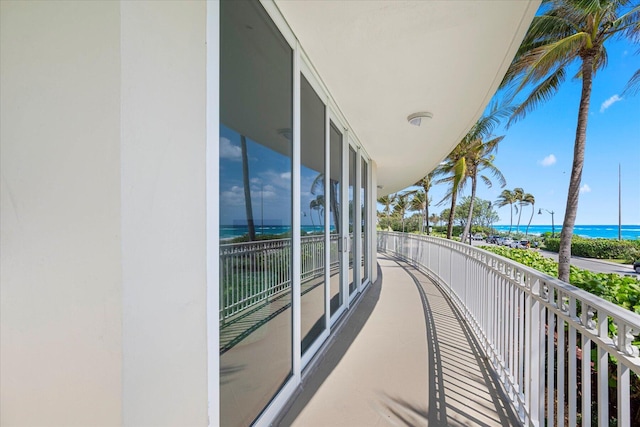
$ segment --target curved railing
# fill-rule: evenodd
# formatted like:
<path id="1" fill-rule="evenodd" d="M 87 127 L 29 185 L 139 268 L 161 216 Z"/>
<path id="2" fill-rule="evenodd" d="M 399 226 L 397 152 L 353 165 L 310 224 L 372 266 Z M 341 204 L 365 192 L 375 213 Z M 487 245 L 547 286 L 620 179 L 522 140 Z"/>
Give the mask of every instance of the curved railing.
<path id="1" fill-rule="evenodd" d="M 639 425 L 640 361 L 638 348 L 631 343 L 640 331 L 640 315 L 634 313 L 552 277 L 489 252 L 450 240 L 402 233 L 377 232 L 378 250 L 395 255 L 413 264 L 431 277 L 460 309 L 479 339 L 508 396 L 524 425 L 609 426 L 616 422 L 618 426 Z"/>
<path id="2" fill-rule="evenodd" d="M 291 239 L 277 239 L 260 241 L 220 244 L 220 310 L 219 317 L 222 324 L 228 319 L 252 307 L 266 303 L 273 297 L 289 289 L 291 285 Z M 301 236 L 301 281 L 305 281 L 323 275 L 325 262 L 324 253 L 325 237 L 321 235 Z M 330 255 L 331 269 L 338 265 L 338 253 L 337 248 L 338 234 L 330 234 Z"/>

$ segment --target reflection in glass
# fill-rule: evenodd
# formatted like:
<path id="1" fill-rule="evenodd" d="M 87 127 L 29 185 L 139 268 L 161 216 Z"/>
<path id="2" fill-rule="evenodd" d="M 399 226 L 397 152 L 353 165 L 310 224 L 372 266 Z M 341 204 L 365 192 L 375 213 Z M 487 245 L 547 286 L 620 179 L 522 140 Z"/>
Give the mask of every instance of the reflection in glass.
<path id="1" fill-rule="evenodd" d="M 330 132 L 330 181 L 329 185 L 330 217 L 330 258 L 331 262 L 330 271 L 330 314 L 332 315 L 342 306 L 344 299 L 341 285 L 342 269 L 342 258 L 340 255 L 343 243 L 343 236 L 340 225 L 340 205 L 341 183 L 342 161 L 342 134 L 331 121 Z"/>
<path id="2" fill-rule="evenodd" d="M 361 215 L 361 242 L 362 240 L 361 249 L 362 247 L 361 256 L 361 270 L 360 277 L 363 284 L 368 278 L 369 252 L 368 245 L 369 247 L 368 224 L 368 199 L 367 164 L 363 157 L 361 160 L 361 188 L 360 193 Z"/>
<path id="3" fill-rule="evenodd" d="M 326 328 L 325 321 L 325 225 L 324 217 L 325 205 L 325 106 L 305 77 L 301 74 L 301 178 L 300 182 L 301 206 L 301 331 L 302 342 L 301 349 L 303 355 L 309 347 Z"/>
<path id="4" fill-rule="evenodd" d="M 355 291 L 356 287 L 354 280 L 354 261 L 355 245 L 354 234 L 355 230 L 354 226 L 355 216 L 355 210 L 356 167 L 356 152 L 349 146 L 349 161 L 348 165 L 349 169 L 348 199 L 349 209 L 348 218 L 349 232 L 349 243 L 348 258 L 349 266 L 348 270 L 349 292 L 350 296 Z"/>
<path id="5" fill-rule="evenodd" d="M 256 419 L 291 375 L 292 367 L 291 254 L 292 197 L 291 166 L 292 92 L 292 50 L 258 2 L 220 2 L 220 167 L 220 391 L 221 425 L 232 426 L 249 425 Z"/>

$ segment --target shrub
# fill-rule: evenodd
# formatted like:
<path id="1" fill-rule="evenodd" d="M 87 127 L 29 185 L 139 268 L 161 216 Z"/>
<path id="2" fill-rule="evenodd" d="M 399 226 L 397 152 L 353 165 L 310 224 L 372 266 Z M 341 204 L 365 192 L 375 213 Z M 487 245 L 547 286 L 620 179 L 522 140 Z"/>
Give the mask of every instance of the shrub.
<path id="1" fill-rule="evenodd" d="M 570 266 L 570 284 L 582 289 L 622 307 L 640 314 L 640 281 L 633 277 L 627 276 L 623 277 L 616 274 L 597 273 Z M 514 249 L 503 247 L 483 246 L 484 249 L 527 266 L 554 277 L 557 277 L 557 262 L 534 251 Z"/>
<path id="2" fill-rule="evenodd" d="M 618 240 L 599 238 L 585 238 L 577 236 L 573 236 L 572 240 L 571 251 L 572 255 L 589 258 L 608 259 L 622 259 L 629 263 L 640 258 L 640 246 L 638 242 L 627 240 Z M 549 237 L 545 239 L 545 246 L 548 251 L 559 252 L 560 239 Z"/>

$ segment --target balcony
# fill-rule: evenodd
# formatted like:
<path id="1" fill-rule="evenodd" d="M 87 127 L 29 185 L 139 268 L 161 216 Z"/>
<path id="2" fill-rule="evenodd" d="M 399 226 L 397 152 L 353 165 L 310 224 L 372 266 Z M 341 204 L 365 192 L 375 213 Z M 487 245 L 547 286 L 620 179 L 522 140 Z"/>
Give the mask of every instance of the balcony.
<path id="1" fill-rule="evenodd" d="M 380 422 L 396 425 L 612 425 L 625 426 L 638 425 L 637 389 L 640 364 L 639 349 L 631 344 L 640 330 L 640 316 L 548 276 L 490 253 L 455 242 L 426 236 L 380 232 L 378 236 L 378 281 L 362 295 L 311 368 L 303 376 L 303 385 L 279 420 L 281 425 L 375 425 Z M 589 380 L 585 381 L 582 373 L 589 371 Z"/>

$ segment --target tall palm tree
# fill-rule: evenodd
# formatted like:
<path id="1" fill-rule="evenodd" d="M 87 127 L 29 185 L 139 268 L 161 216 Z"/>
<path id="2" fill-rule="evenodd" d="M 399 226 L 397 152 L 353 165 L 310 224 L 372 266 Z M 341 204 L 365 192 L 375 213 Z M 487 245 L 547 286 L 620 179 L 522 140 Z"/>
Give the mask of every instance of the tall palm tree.
<path id="1" fill-rule="evenodd" d="M 249 176 L 249 169 L 247 149 L 246 137 L 241 134 L 241 154 L 242 160 L 243 182 L 245 202 L 245 210 L 247 219 L 248 237 L 250 241 L 256 241 L 256 236 L 253 213 Z"/>
<path id="2" fill-rule="evenodd" d="M 586 142 L 587 125 L 594 74 L 607 65 L 607 53 L 605 45 L 612 37 L 617 36 L 637 40 L 640 35 L 640 6 L 628 0 L 544 0 L 542 13 L 534 18 L 503 81 L 503 85 L 513 85 L 515 93 L 532 88 L 526 99 L 514 113 L 512 120 L 521 118 L 541 103 L 551 98 L 559 89 L 571 65 L 576 63 L 580 66 L 576 77 L 582 80 L 582 87 L 577 120 L 573 162 L 560 241 L 558 275 L 559 279 L 568 282 L 571 256 L 571 242 L 577 213 Z"/>
<path id="3" fill-rule="evenodd" d="M 469 215 L 462 236 L 462 241 L 466 241 L 466 236 L 469 234 L 473 212 L 473 206 L 476 194 L 478 175 L 480 171 L 486 170 L 499 180 L 502 187 L 507 185 L 503 175 L 493 164 L 494 158 L 492 154 L 497 148 L 498 144 L 504 137 L 493 137 L 492 132 L 499 123 L 501 119 L 510 116 L 515 109 L 511 106 L 494 103 L 489 109 L 474 125 L 464 137 L 441 166 L 441 172 L 450 175 L 443 180 L 449 180 L 451 187 L 452 202 L 458 191 L 463 187 L 467 179 L 471 181 L 471 194 Z M 452 228 L 455 207 L 452 203 L 449 220 L 448 239 Z M 492 186 L 491 180 L 485 175 L 479 176 L 488 187 Z"/>
<path id="4" fill-rule="evenodd" d="M 395 212 L 400 216 L 402 225 L 402 232 L 406 231 L 405 230 L 405 215 L 410 205 L 409 206 L 408 194 L 403 194 L 395 196 L 395 202 L 393 207 Z"/>
<path id="5" fill-rule="evenodd" d="M 451 204 L 448 215 L 447 232 L 446 239 L 451 239 L 452 235 L 457 198 L 459 191 L 463 189 L 468 177 L 466 171 L 465 146 L 458 144 L 434 172 L 438 176 L 445 176 L 437 180 L 435 184 L 445 183 L 449 186 L 443 198 L 438 204 L 442 204 L 447 200 L 451 200 Z"/>
<path id="6" fill-rule="evenodd" d="M 413 185 L 420 186 L 424 190 L 426 203 L 425 210 L 425 217 L 427 225 L 427 235 L 431 234 L 430 233 L 429 228 L 429 205 L 430 203 L 429 192 L 433 184 L 434 172 L 431 172 Z"/>
<path id="7" fill-rule="evenodd" d="M 379 197 L 376 201 L 384 206 L 383 211 L 386 215 L 387 223 L 387 228 L 390 228 L 390 218 L 391 208 L 393 204 L 394 204 L 396 199 L 396 195 L 394 194 L 390 194 L 392 195 L 387 195 Z"/>
<path id="8" fill-rule="evenodd" d="M 421 220 L 420 221 L 419 231 L 422 234 L 424 230 L 424 224 L 426 216 L 425 213 L 428 204 L 427 202 L 425 193 L 421 190 L 419 190 L 414 193 L 412 198 L 410 202 L 410 210 L 419 212 Z"/>
<path id="9" fill-rule="evenodd" d="M 528 231 L 534 214 L 535 208 L 535 198 L 532 194 L 528 193 L 525 193 L 522 198 L 521 205 L 522 206 L 527 205 L 531 205 L 532 207 L 532 211 L 531 216 L 526 229 L 526 233 L 524 234 L 528 235 Z"/>
<path id="10" fill-rule="evenodd" d="M 506 189 L 501 192 L 501 193 L 496 201 L 497 206 L 500 207 L 507 206 L 505 205 L 509 204 L 511 209 L 511 215 L 509 233 L 511 233 L 513 220 L 513 213 L 514 205 L 517 201 L 514 192 L 510 190 Z M 516 207 L 515 206 L 517 212 L 517 205 Z"/>
<path id="11" fill-rule="evenodd" d="M 522 210 L 523 202 L 524 190 L 520 187 L 516 187 L 518 188 L 514 188 L 513 192 L 516 200 L 517 206 L 516 212 L 518 212 L 518 220 L 516 230 L 517 233 L 519 233 L 519 227 L 521 219 Z"/>

